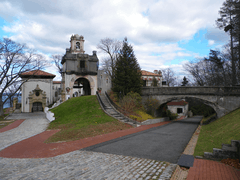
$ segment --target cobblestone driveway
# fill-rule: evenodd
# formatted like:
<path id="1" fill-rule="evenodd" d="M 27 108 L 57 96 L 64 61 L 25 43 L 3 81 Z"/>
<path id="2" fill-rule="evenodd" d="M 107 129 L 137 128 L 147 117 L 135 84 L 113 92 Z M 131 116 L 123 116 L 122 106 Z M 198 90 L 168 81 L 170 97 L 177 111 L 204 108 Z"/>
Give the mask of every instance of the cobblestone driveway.
<path id="1" fill-rule="evenodd" d="M 137 180 L 146 179 L 170 179 L 172 173 L 176 167 L 176 165 L 165 162 L 133 157 L 94 152 L 88 151 L 84 151 L 78 150 L 62 155 L 50 158 L 32 159 L 20 159 L 4 158 L 0 158 L 0 179 L 6 180 L 25 179 L 87 179 L 91 180 L 104 179 L 139 179 Z"/>

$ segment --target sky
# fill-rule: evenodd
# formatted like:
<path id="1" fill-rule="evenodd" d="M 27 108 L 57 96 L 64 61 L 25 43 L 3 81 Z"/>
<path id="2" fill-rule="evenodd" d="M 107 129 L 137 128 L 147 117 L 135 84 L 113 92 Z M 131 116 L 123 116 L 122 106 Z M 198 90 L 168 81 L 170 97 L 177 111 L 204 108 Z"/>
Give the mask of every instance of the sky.
<path id="1" fill-rule="evenodd" d="M 29 47 L 34 49 L 43 55 L 50 62 L 50 55 L 57 54 L 65 55 L 66 49 L 70 47 L 70 39 L 71 35 L 76 34 L 83 35 L 85 40 L 84 47 L 85 53 L 92 55 L 93 50 L 97 50 L 97 55 L 100 61 L 100 67 L 102 61 L 106 55 L 96 48 L 100 41 L 106 37 L 122 41 L 125 36 L 133 47 L 135 55 L 142 70 L 146 70 L 151 72 L 167 68 L 171 68 L 180 80 L 185 76 L 189 76 L 182 66 L 189 61 L 208 56 L 210 49 L 216 50 L 220 50 L 223 45 L 229 42 L 229 36 L 224 31 L 217 28 L 215 22 L 220 16 L 218 12 L 222 6 L 224 0 L 183 0 L 185 1 L 174 0 L 75 0 L 0 0 L 0 38 L 7 37 L 18 43 L 25 43 Z M 57 72 L 57 68 L 53 65 L 45 68 L 45 71 L 58 75 L 54 80 L 61 80 L 60 76 Z"/>

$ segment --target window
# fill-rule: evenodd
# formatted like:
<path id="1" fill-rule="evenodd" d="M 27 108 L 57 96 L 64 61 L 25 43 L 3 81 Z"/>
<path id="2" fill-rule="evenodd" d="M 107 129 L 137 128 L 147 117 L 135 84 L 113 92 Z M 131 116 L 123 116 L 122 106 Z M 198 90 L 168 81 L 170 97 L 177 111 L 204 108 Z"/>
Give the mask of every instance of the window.
<path id="1" fill-rule="evenodd" d="M 81 60 L 83 61 L 80 61 L 80 68 L 85 68 L 85 61 Z"/>
<path id="2" fill-rule="evenodd" d="M 80 49 L 80 43 L 78 41 L 76 44 L 76 49 Z"/>
<path id="3" fill-rule="evenodd" d="M 177 112 L 178 114 L 183 113 L 183 109 L 181 108 L 177 108 Z"/>
<path id="4" fill-rule="evenodd" d="M 106 79 L 106 83 L 108 83 L 108 79 Z"/>

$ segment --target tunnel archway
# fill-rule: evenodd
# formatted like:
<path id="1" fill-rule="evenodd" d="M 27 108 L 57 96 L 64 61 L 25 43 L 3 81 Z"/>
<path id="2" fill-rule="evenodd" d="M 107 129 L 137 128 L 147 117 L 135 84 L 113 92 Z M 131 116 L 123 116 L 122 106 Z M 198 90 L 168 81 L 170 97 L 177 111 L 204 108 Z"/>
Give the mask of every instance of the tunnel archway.
<path id="1" fill-rule="evenodd" d="M 184 99 L 187 103 L 188 101 L 188 111 L 191 111 L 195 115 L 204 115 L 208 114 L 210 115 L 216 113 L 217 115 L 217 109 L 216 105 L 212 103 L 202 99 L 194 97 L 185 96 L 183 97 L 176 97 L 168 98 L 162 101 L 156 111 L 156 115 L 160 117 L 161 116 L 165 113 L 163 112 L 166 111 L 167 105 L 169 102 L 176 101 L 178 102 Z M 199 111 L 198 110 L 197 108 L 205 109 L 205 112 Z M 206 112 L 207 110 L 209 113 Z M 195 111 L 194 109 L 195 107 Z"/>
<path id="2" fill-rule="evenodd" d="M 79 78 L 75 80 L 73 87 L 74 90 L 73 95 L 74 97 L 82 95 L 91 95 L 90 81 L 89 83 L 88 79 L 84 78 Z"/>

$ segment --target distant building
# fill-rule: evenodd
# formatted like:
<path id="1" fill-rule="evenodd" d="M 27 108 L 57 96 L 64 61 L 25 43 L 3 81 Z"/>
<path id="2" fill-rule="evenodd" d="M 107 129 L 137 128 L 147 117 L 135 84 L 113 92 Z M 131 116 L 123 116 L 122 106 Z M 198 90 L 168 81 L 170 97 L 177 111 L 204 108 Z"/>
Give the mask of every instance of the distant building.
<path id="1" fill-rule="evenodd" d="M 103 93 L 106 92 L 111 89 L 111 85 L 112 85 L 110 77 L 102 70 L 100 70 L 99 69 L 97 78 L 98 82 L 98 89 L 99 93 Z"/>
<path id="2" fill-rule="evenodd" d="M 188 113 L 189 103 L 184 100 L 176 102 L 171 102 L 167 103 L 167 106 L 168 108 L 171 112 L 176 114 L 176 113 L 178 114 L 178 118 L 182 116 L 183 116 L 187 117 Z"/>
<path id="3" fill-rule="evenodd" d="M 143 83 L 144 83 L 143 86 L 154 86 L 153 81 L 154 77 L 156 79 L 157 83 L 156 87 L 157 86 L 158 87 L 163 87 L 163 83 L 162 85 L 163 80 L 161 71 L 155 70 L 154 69 L 154 73 L 144 70 L 141 70 Z"/>

